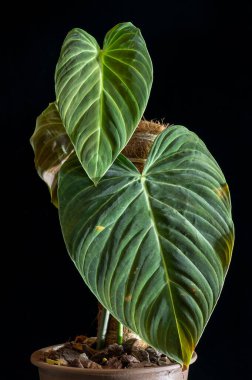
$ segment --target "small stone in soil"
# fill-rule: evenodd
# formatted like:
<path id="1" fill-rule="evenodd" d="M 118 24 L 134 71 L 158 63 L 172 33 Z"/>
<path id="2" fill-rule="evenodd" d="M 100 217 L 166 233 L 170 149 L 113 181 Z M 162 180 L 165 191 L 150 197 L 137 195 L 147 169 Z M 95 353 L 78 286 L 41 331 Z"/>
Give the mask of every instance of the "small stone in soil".
<path id="1" fill-rule="evenodd" d="M 88 367 L 86 368 L 95 369 L 100 369 L 104 368 L 100 365 L 90 360 L 89 363 Z"/>
<path id="2" fill-rule="evenodd" d="M 125 352 L 130 354 L 134 349 L 142 349 L 142 348 L 141 344 L 139 340 L 135 338 L 130 338 L 132 339 L 128 339 L 125 343 L 124 341 L 123 346 Z"/>
<path id="3" fill-rule="evenodd" d="M 81 360 L 76 358 L 72 360 L 71 363 L 71 367 L 82 368 L 83 368 L 83 366 L 81 362 L 79 361 Z"/>
<path id="4" fill-rule="evenodd" d="M 134 356 L 141 362 L 147 361 L 145 362 L 150 362 L 149 357 L 149 355 L 147 351 L 142 349 L 133 349 L 131 353 Z"/>
<path id="5" fill-rule="evenodd" d="M 116 343 L 109 345 L 107 351 L 108 349 L 108 356 L 111 357 L 116 356 L 120 356 L 124 354 L 124 350 L 123 346 Z"/>
<path id="6" fill-rule="evenodd" d="M 98 364 L 90 360 L 85 353 L 84 353 L 80 355 L 80 361 L 81 365 L 85 368 L 97 369 L 101 369 L 102 368 L 101 365 Z"/>
<path id="7" fill-rule="evenodd" d="M 127 367 L 131 364 L 129 363 L 139 363 L 139 361 L 135 356 L 127 354 L 125 354 L 121 356 L 121 361 L 123 365 L 123 367 Z"/>
<path id="8" fill-rule="evenodd" d="M 166 366 L 171 364 L 172 363 L 169 359 L 169 358 L 165 356 L 161 356 L 158 361 L 158 365 L 162 366 Z"/>
<path id="9" fill-rule="evenodd" d="M 90 357 L 91 360 L 99 364 L 103 364 L 104 362 L 104 358 L 107 358 L 108 356 L 108 350 L 106 349 L 102 351 L 100 351 Z"/>
<path id="10" fill-rule="evenodd" d="M 70 366 L 75 366 L 73 367 L 79 366 L 76 364 L 78 360 L 79 362 L 79 353 L 76 351 L 70 348 L 68 348 L 62 347 L 64 348 L 60 349 L 61 356 L 68 362 Z"/>
<path id="11" fill-rule="evenodd" d="M 84 368 L 88 368 L 86 367 L 88 362 L 90 361 L 88 357 L 85 353 L 81 353 L 83 354 L 80 354 L 79 359 L 81 364 Z"/>
<path id="12" fill-rule="evenodd" d="M 122 369 L 123 367 L 123 365 L 121 361 L 118 357 L 112 357 L 110 358 L 109 358 L 106 364 L 107 369 L 108 368 L 115 369 Z"/>
<path id="13" fill-rule="evenodd" d="M 161 355 L 161 353 L 154 348 L 149 346 L 149 347 L 146 348 L 146 352 L 147 352 L 149 356 L 149 360 L 153 363 L 156 363 L 157 364 L 159 359 Z"/>

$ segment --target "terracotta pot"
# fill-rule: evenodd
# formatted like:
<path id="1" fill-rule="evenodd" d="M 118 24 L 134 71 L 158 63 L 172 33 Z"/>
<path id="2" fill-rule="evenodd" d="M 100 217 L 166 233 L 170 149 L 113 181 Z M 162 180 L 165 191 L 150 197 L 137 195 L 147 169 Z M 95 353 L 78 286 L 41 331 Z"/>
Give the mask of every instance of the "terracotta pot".
<path id="1" fill-rule="evenodd" d="M 90 369 L 84 369 L 69 367 L 53 365 L 48 364 L 42 361 L 43 353 L 48 350 L 53 348 L 55 349 L 59 347 L 59 345 L 57 346 L 47 347 L 34 352 L 31 357 L 31 363 L 38 367 L 39 371 L 40 380 L 113 380 L 165 380 L 188 380 L 188 369 L 184 372 L 179 364 L 173 364 L 166 366 L 145 368 L 125 369 L 106 369 L 102 370 Z M 196 352 L 194 353 L 190 364 L 194 363 L 197 358 Z"/>

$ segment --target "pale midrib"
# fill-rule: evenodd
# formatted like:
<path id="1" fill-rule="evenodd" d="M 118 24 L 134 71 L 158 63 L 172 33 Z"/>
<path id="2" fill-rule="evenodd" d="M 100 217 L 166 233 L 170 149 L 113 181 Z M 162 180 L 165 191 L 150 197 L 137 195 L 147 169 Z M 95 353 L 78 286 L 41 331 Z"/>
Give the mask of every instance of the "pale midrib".
<path id="1" fill-rule="evenodd" d="M 172 291 L 170 286 L 171 282 L 169 274 L 166 268 L 166 263 L 165 263 L 163 251 L 160 243 L 158 230 L 157 229 L 155 219 L 150 203 L 149 199 L 149 195 L 145 182 L 145 178 L 142 177 L 142 180 L 143 192 L 145 196 L 148 209 L 150 213 L 152 223 L 154 232 L 155 232 L 156 238 L 159 248 L 160 251 L 163 264 L 164 271 L 167 281 L 168 290 L 171 301 L 173 313 L 178 333 L 178 335 L 180 343 L 181 350 L 182 356 L 183 354 L 182 340 L 181 337 L 180 332 L 180 328 L 176 313 L 174 304 Z"/>
<path id="2" fill-rule="evenodd" d="M 103 123 L 103 82 L 104 78 L 103 69 L 103 61 L 101 53 L 102 49 L 100 49 L 99 54 L 99 58 L 100 86 L 100 90 L 99 97 L 100 95 L 99 108 L 99 116 L 98 121 L 99 119 L 98 132 L 97 152 L 98 153 L 96 157 L 95 174 L 95 179 L 97 176 L 97 172 L 98 160 L 100 148 L 101 135 L 101 131 Z"/>

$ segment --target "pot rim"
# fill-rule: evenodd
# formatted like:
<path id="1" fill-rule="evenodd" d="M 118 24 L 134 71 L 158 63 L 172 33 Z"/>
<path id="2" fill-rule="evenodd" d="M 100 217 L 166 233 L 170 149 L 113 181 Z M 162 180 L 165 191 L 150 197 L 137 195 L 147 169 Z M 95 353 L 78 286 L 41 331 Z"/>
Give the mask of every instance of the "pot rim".
<path id="1" fill-rule="evenodd" d="M 97 369 L 81 368 L 71 367 L 56 365 L 49 364 L 41 360 L 43 353 L 51 349 L 57 349 L 64 345 L 62 344 L 57 344 L 43 348 L 42 348 L 33 352 L 30 359 L 32 364 L 38 367 L 38 368 L 50 370 L 54 372 L 58 372 L 63 371 L 71 373 L 76 372 L 76 373 L 85 372 L 85 374 L 92 374 L 94 375 L 102 372 L 103 371 L 107 373 L 107 374 L 111 374 L 117 372 L 125 372 L 127 369 Z M 152 367 L 132 368 L 128 369 L 132 374 L 142 373 L 143 371 L 147 373 L 155 371 L 156 372 L 160 372 L 164 371 L 175 372 L 180 369 L 181 369 L 181 365 L 177 363 L 164 366 L 156 367 Z M 194 350 L 190 364 L 190 365 L 194 363 L 197 359 L 197 355 Z"/>

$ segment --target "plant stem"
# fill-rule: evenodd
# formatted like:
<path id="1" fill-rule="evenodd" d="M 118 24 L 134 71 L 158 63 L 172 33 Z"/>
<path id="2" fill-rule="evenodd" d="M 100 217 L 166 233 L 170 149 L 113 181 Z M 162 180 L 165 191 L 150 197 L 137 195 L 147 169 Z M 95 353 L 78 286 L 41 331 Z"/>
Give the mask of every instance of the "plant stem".
<path id="1" fill-rule="evenodd" d="M 121 345 L 123 342 L 123 324 L 118 321 L 118 325 L 117 340 L 119 345 Z"/>
<path id="2" fill-rule="evenodd" d="M 109 319 L 110 315 L 109 311 L 102 306 L 101 315 L 100 321 L 97 333 L 97 349 L 100 350 L 105 346 L 105 343 L 108 326 Z"/>

